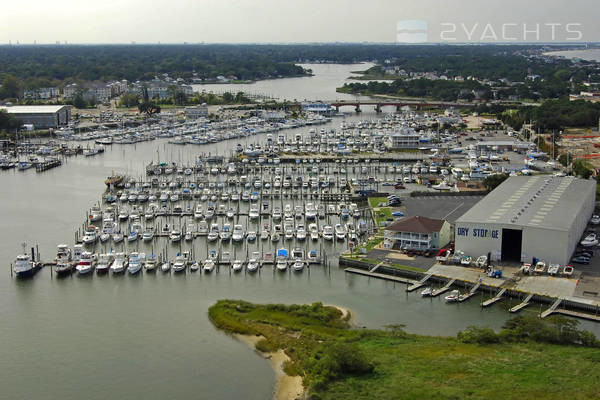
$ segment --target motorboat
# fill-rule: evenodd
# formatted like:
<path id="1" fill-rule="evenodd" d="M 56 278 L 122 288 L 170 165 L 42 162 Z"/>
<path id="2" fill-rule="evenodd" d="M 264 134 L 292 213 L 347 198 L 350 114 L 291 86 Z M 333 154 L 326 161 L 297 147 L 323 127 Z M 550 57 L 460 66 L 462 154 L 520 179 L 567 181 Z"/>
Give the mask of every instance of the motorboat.
<path id="1" fill-rule="evenodd" d="M 231 267 L 234 272 L 238 272 L 241 271 L 244 265 L 244 262 L 241 260 L 234 260 Z"/>
<path id="2" fill-rule="evenodd" d="M 334 237 L 334 228 L 329 225 L 327 225 L 323 227 L 323 231 L 322 235 L 323 239 L 328 241 L 332 241 Z"/>
<path id="3" fill-rule="evenodd" d="M 472 262 L 472 257 L 465 255 L 464 254 L 461 258 L 460 263 L 461 265 L 466 266 L 470 266 Z"/>
<path id="4" fill-rule="evenodd" d="M 32 275 L 41 267 L 32 260 L 30 256 L 26 254 L 22 254 L 17 256 L 14 262 L 12 267 L 14 272 L 17 277 L 24 277 Z"/>
<path id="5" fill-rule="evenodd" d="M 142 236 L 142 240 L 145 242 L 147 242 L 152 241 L 152 240 L 154 237 L 154 228 L 151 226 L 147 226 Z"/>
<path id="6" fill-rule="evenodd" d="M 558 274 L 560 270 L 560 265 L 558 264 L 550 263 L 547 271 L 549 275 L 553 276 Z"/>
<path id="7" fill-rule="evenodd" d="M 119 231 L 118 231 L 114 233 L 113 232 L 112 237 L 113 243 L 117 244 L 124 241 L 124 235 Z"/>
<path id="8" fill-rule="evenodd" d="M 296 236 L 297 240 L 302 241 L 303 241 L 306 239 L 307 233 L 305 228 L 303 224 L 299 223 L 296 229 Z"/>
<path id="9" fill-rule="evenodd" d="M 221 240 L 222 241 L 229 241 L 231 238 L 231 224 L 227 223 L 225 223 L 219 233 L 219 237 Z"/>
<path id="10" fill-rule="evenodd" d="M 590 223 L 594 225 L 596 225 L 600 224 L 600 215 L 593 215 L 591 219 L 590 218 Z"/>
<path id="11" fill-rule="evenodd" d="M 204 260 L 202 264 L 202 268 L 205 273 L 209 273 L 213 271 L 215 267 L 215 261 L 211 258 L 210 257 L 205 260 Z"/>
<path id="12" fill-rule="evenodd" d="M 563 267 L 562 275 L 569 277 L 573 275 L 574 269 L 571 265 L 565 265 L 564 269 Z"/>
<path id="13" fill-rule="evenodd" d="M 247 238 L 248 242 L 252 242 L 256 240 L 257 239 L 257 235 L 256 231 L 248 231 Z"/>
<path id="14" fill-rule="evenodd" d="M 99 221 L 102 219 L 102 214 L 103 216 L 102 209 L 98 206 L 93 206 L 90 211 L 89 218 L 90 222 L 94 222 Z"/>
<path id="15" fill-rule="evenodd" d="M 169 261 L 167 260 L 166 260 L 161 264 L 160 268 L 163 273 L 164 273 L 168 272 L 171 268 L 171 265 Z"/>
<path id="16" fill-rule="evenodd" d="M 183 253 L 185 254 L 178 254 L 175 259 L 175 260 L 172 265 L 173 271 L 176 272 L 184 272 L 187 266 L 187 253 Z"/>
<path id="17" fill-rule="evenodd" d="M 534 273 L 539 274 L 544 273 L 546 269 L 546 263 L 542 261 L 538 261 L 535 266 L 534 269 Z"/>
<path id="18" fill-rule="evenodd" d="M 96 265 L 97 261 L 97 255 L 90 252 L 84 251 L 81 255 L 81 257 L 76 267 L 77 272 L 81 275 L 89 274 L 93 271 Z"/>
<path id="19" fill-rule="evenodd" d="M 181 231 L 175 229 L 173 230 L 172 230 L 169 236 L 169 239 L 172 243 L 179 242 L 181 241 L 182 235 Z"/>
<path id="20" fill-rule="evenodd" d="M 82 238 L 82 242 L 87 245 L 93 244 L 98 240 L 97 231 L 97 227 L 93 226 L 90 225 L 86 230 L 83 237 Z"/>
<path id="21" fill-rule="evenodd" d="M 155 254 L 151 254 L 149 255 L 148 255 L 145 261 L 144 266 L 145 270 L 150 272 L 156 270 L 158 265 L 158 261 L 156 256 Z"/>
<path id="22" fill-rule="evenodd" d="M 107 254 L 101 254 L 99 257 L 98 262 L 96 267 L 96 271 L 98 274 L 103 273 L 107 273 L 112 265 L 114 261 L 115 257 L 114 254 L 110 253 L 105 253 Z"/>
<path id="23" fill-rule="evenodd" d="M 431 287 L 427 287 L 422 291 L 421 292 L 421 296 L 426 297 L 431 297 L 433 293 L 433 289 Z"/>
<path id="24" fill-rule="evenodd" d="M 234 227 L 233 232 L 231 238 L 234 242 L 240 242 L 244 240 L 245 234 L 244 229 L 242 225 L 236 224 Z M 254 238 L 256 238 L 256 234 L 254 234 Z"/>
<path id="25" fill-rule="evenodd" d="M 71 249 L 65 244 L 59 244 L 57 247 L 57 254 L 56 261 L 55 272 L 59 274 L 63 274 L 72 272 L 73 266 L 73 261 Z"/>
<path id="26" fill-rule="evenodd" d="M 319 234 L 318 227 L 316 223 L 312 223 L 310 224 L 309 225 L 309 231 L 311 240 L 315 241 L 319 239 Z"/>
<path id="27" fill-rule="evenodd" d="M 200 266 L 198 262 L 194 260 L 191 264 L 190 267 L 190 271 L 194 272 L 199 270 Z"/>
<path id="28" fill-rule="evenodd" d="M 208 242 L 212 242 L 216 241 L 219 237 L 219 228 L 218 224 L 214 223 L 211 225 L 210 231 L 208 232 L 207 239 Z"/>
<path id="29" fill-rule="evenodd" d="M 145 255 L 144 253 L 132 252 L 129 257 L 129 261 L 127 269 L 128 273 L 131 275 L 137 274 L 142 268 L 145 262 Z"/>
<path id="30" fill-rule="evenodd" d="M 445 296 L 444 298 L 446 302 L 450 303 L 454 302 L 458 302 L 460 297 L 460 292 L 457 290 L 452 290 L 449 295 Z"/>
<path id="31" fill-rule="evenodd" d="M 292 269 L 295 271 L 299 272 L 303 270 L 305 266 L 306 262 L 304 260 L 300 259 L 295 259 L 292 265 Z"/>
<path id="32" fill-rule="evenodd" d="M 127 267 L 128 266 L 128 262 L 127 258 L 125 254 L 121 252 L 122 253 L 116 253 L 115 256 L 114 260 L 111 266 L 110 267 L 111 272 L 116 273 L 123 273 Z"/>
<path id="33" fill-rule="evenodd" d="M 342 224 L 336 224 L 334 229 L 335 231 L 335 235 L 337 240 L 344 240 L 346 237 L 346 231 Z"/>
<path id="34" fill-rule="evenodd" d="M 521 267 L 520 268 L 520 272 L 521 272 L 526 275 L 530 275 L 533 271 L 533 269 L 530 263 L 523 263 Z"/>
<path id="35" fill-rule="evenodd" d="M 281 248 L 277 250 L 276 255 L 276 269 L 280 271 L 282 271 L 287 270 L 287 266 L 289 258 L 289 254 L 288 250 L 284 248 Z"/>
<path id="36" fill-rule="evenodd" d="M 482 255 L 478 257 L 476 261 L 476 264 L 478 268 L 484 268 L 487 264 L 487 257 L 486 255 Z"/>
<path id="37" fill-rule="evenodd" d="M 250 258 L 248 261 L 247 265 L 246 267 L 249 272 L 253 272 L 257 271 L 259 267 L 259 263 L 258 258 Z"/>

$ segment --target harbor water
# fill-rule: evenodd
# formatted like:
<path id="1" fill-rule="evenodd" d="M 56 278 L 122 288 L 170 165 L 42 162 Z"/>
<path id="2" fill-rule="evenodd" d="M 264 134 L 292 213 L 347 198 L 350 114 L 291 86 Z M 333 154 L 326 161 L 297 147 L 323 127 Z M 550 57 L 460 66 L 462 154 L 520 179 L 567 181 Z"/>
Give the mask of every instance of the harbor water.
<path id="1" fill-rule="evenodd" d="M 140 178 L 145 175 L 145 166 L 159 157 L 164 160 L 190 164 L 201 153 L 229 155 L 235 143 L 260 141 L 259 136 L 199 146 L 176 146 L 163 139 L 129 145 L 108 145 L 104 154 L 93 157 L 70 157 L 63 166 L 41 173 L 13 170 L 0 172 L 0 216 L 3 222 L 0 232 L 0 256 L 4 270 L 0 274 L 0 338 L 1 398 L 14 399 L 162 399 L 202 398 L 211 399 L 265 399 L 271 397 L 275 377 L 269 364 L 246 346 L 214 328 L 208 318 L 207 310 L 216 300 L 230 298 L 265 303 L 309 303 L 317 301 L 344 306 L 352 310 L 357 326 L 379 328 L 388 324 L 405 324 L 410 332 L 435 335 L 452 335 L 470 325 L 484 325 L 498 329 L 510 315 L 499 306 L 481 310 L 477 299 L 458 305 L 448 305 L 441 299 L 422 299 L 418 293 L 406 294 L 405 285 L 347 274 L 336 266 L 335 256 L 346 249 L 342 244 L 332 243 L 326 250 L 332 266 L 314 266 L 299 273 L 274 273 L 270 266 L 254 274 L 245 273 L 231 274 L 225 268 L 210 274 L 192 273 L 181 274 L 141 273 L 137 275 L 71 276 L 61 278 L 51 275 L 51 268 L 44 268 L 31 279 L 11 278 L 9 266 L 25 241 L 29 247 L 38 245 L 42 260 L 53 260 L 58 243 L 73 245 L 76 231 L 87 217 L 87 210 L 99 201 L 105 189 L 104 179 L 113 172 Z M 368 111 L 359 116 L 347 116 L 346 121 L 377 118 Z M 324 129 L 338 128 L 343 119 L 335 117 Z M 345 77 L 349 66 L 340 66 L 336 77 Z M 283 91 L 287 80 L 276 80 Z M 309 132 L 306 127 L 288 133 Z M 309 85 L 312 78 L 297 78 Z M 177 250 L 174 246 L 169 251 L 172 257 Z"/>

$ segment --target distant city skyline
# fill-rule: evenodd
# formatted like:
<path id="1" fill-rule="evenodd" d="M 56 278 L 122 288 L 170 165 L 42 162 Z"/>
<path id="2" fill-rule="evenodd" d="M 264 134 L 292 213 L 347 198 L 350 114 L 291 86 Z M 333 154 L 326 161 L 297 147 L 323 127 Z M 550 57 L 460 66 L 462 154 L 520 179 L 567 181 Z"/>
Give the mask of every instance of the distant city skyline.
<path id="1" fill-rule="evenodd" d="M 568 24 L 581 33 L 580 41 L 600 42 L 600 26 L 595 22 L 600 13 L 597 0 L 550 0 L 540 1 L 506 0 L 502 2 L 487 0 L 395 0 L 347 1 L 337 0 L 296 2 L 277 0 L 198 0 L 155 0 L 151 2 L 136 0 L 89 2 L 69 0 L 28 0 L 24 2 L 3 4 L 0 19 L 0 44 L 50 44 L 59 42 L 72 44 L 119 43 L 258 43 L 331 42 L 397 42 L 397 25 L 399 21 L 410 20 L 426 21 L 430 31 L 428 42 L 443 42 L 440 32 L 446 24 L 454 24 L 459 32 L 466 32 L 471 35 L 454 35 L 460 42 L 469 37 L 474 41 L 485 41 L 495 37 L 500 41 L 536 41 L 535 25 L 542 25 L 539 41 L 552 41 L 551 28 L 556 30 L 555 40 L 564 41 L 576 36 L 561 35 Z"/>

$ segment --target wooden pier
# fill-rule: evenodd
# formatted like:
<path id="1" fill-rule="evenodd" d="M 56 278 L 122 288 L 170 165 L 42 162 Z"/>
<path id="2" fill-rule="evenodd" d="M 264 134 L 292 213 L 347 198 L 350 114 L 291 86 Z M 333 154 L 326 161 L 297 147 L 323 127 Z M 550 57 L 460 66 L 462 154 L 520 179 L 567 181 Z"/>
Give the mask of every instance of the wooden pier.
<path id="1" fill-rule="evenodd" d="M 559 298 L 549 307 L 549 308 L 540 314 L 540 318 L 542 318 L 542 319 L 556 312 L 557 309 L 560 304 L 562 303 L 563 299 Z"/>
<path id="2" fill-rule="evenodd" d="M 42 172 L 59 166 L 62 165 L 62 161 L 59 159 L 53 159 L 55 160 L 51 160 L 42 162 L 36 164 L 35 169 L 36 167 L 36 172 Z"/>
<path id="3" fill-rule="evenodd" d="M 436 297 L 448 291 L 451 287 L 456 281 L 456 279 L 451 279 L 451 280 L 447 282 L 447 284 L 443 287 L 439 289 L 432 291 L 431 296 L 432 297 Z"/>
<path id="4" fill-rule="evenodd" d="M 511 313 L 516 313 L 523 309 L 529 305 L 532 298 L 533 298 L 533 294 L 529 294 L 521 303 L 513 307 L 508 311 Z"/>
<path id="5" fill-rule="evenodd" d="M 458 300 L 459 302 L 463 302 L 475 295 L 481 285 L 481 283 L 479 282 L 472 287 L 470 291 L 466 293 L 459 296 Z"/>
<path id="6" fill-rule="evenodd" d="M 503 296 L 507 289 L 506 288 L 502 288 L 494 297 L 487 300 L 481 303 L 482 308 L 483 307 L 487 307 L 492 305 L 501 300 L 502 300 L 502 296 Z"/>
<path id="7" fill-rule="evenodd" d="M 426 281 L 434 275 L 432 274 L 427 274 L 419 281 L 414 283 L 406 289 L 408 292 L 412 292 L 425 285 Z"/>
<path id="8" fill-rule="evenodd" d="M 349 273 L 386 280 L 400 283 L 409 284 L 415 284 L 415 281 L 411 279 L 373 272 L 371 272 L 355 268 L 346 268 L 345 271 Z"/>

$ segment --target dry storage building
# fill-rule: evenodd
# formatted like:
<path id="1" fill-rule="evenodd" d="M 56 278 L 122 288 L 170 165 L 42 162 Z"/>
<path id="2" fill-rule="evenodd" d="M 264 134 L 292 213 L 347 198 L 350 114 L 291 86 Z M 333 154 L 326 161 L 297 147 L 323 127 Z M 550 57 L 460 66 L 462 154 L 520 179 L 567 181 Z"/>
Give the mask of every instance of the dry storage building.
<path id="1" fill-rule="evenodd" d="M 58 106 L 48 105 L 34 106 L 4 106 L 0 107 L 0 110 L 4 110 L 9 114 L 13 115 L 16 119 L 20 121 L 24 124 L 32 124 L 36 129 L 55 128 L 68 125 L 71 117 L 71 106 L 67 105 L 60 105 Z"/>
<path id="2" fill-rule="evenodd" d="M 564 264 L 568 262 L 580 239 L 594 210 L 596 190 L 595 181 L 579 179 L 572 177 L 560 177 L 545 175 L 539 175 L 530 177 L 510 177 L 455 222 L 455 235 L 456 249 L 474 257 L 490 254 L 492 260 L 515 262 L 529 261 L 534 257 L 548 262 Z"/>

